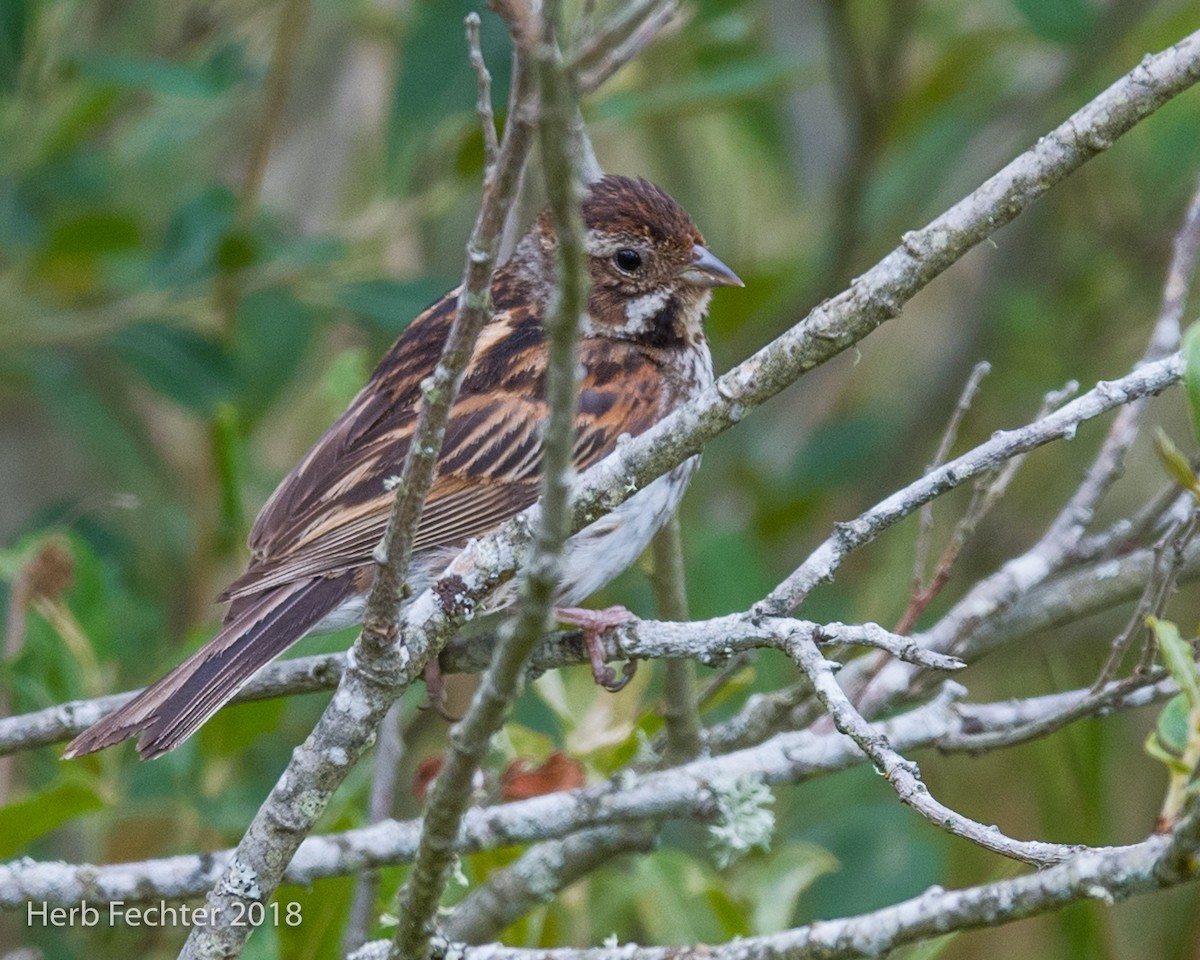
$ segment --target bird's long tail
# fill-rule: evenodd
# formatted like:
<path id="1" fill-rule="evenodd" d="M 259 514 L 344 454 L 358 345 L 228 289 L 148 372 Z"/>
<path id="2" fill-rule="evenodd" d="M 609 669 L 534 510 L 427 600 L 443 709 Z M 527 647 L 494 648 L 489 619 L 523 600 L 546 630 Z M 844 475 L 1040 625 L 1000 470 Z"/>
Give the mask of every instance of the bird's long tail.
<path id="1" fill-rule="evenodd" d="M 353 593 L 352 575 L 335 578 L 313 578 L 281 586 L 237 610 L 213 639 L 153 685 L 76 737 L 66 748 L 65 759 L 99 750 L 141 733 L 137 749 L 143 760 L 158 756 L 180 745 L 237 692 L 259 669 L 291 645 Z"/>

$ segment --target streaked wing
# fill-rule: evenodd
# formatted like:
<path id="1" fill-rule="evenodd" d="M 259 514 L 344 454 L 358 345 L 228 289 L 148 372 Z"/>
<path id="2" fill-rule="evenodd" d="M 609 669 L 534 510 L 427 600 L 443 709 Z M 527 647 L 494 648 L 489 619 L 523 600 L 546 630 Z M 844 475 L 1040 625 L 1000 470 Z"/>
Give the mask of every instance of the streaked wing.
<path id="1" fill-rule="evenodd" d="M 394 497 L 384 481 L 400 474 L 416 420 L 421 380 L 433 372 L 453 319 L 457 295 L 452 292 L 411 323 L 349 407 L 276 490 L 259 515 L 249 539 L 254 558 L 248 570 L 223 595 L 228 598 L 245 598 L 301 578 L 335 575 L 366 565 L 383 534 Z M 518 293 L 507 297 L 502 275 L 493 290 L 497 313 L 480 337 L 451 415 L 438 467 L 417 534 L 415 550 L 455 546 L 491 530 L 537 500 L 541 432 L 546 416 L 545 393 L 546 342 L 539 320 L 517 304 Z M 661 417 L 662 377 L 656 365 L 632 344 L 588 338 L 580 346 L 584 370 L 575 443 L 576 467 L 583 469 L 607 455 L 622 433 L 639 434 Z"/>

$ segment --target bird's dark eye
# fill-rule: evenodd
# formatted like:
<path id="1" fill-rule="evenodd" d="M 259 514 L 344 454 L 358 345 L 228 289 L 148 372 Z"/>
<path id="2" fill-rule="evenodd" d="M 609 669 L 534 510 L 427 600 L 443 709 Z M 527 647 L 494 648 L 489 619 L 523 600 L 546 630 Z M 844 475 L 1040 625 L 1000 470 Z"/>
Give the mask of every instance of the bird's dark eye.
<path id="1" fill-rule="evenodd" d="M 615 262 L 619 269 L 627 273 L 632 273 L 638 270 L 642 264 L 642 257 L 637 251 L 629 248 L 623 248 L 616 251 L 614 258 Z"/>

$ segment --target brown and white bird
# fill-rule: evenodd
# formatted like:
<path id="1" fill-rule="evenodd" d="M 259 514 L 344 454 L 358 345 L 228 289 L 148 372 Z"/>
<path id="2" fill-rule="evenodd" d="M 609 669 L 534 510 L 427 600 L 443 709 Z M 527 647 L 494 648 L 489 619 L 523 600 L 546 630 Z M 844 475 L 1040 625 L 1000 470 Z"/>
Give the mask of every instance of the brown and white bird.
<path id="1" fill-rule="evenodd" d="M 138 749 L 143 759 L 157 756 L 181 744 L 259 669 L 307 633 L 339 629 L 360 619 L 373 575 L 372 553 L 384 533 L 393 496 L 385 480 L 400 473 L 417 418 L 421 381 L 434 371 L 456 311 L 458 291 L 454 289 L 410 323 L 347 409 L 275 490 L 259 514 L 250 535 L 251 565 L 221 596 L 231 602 L 220 633 L 166 676 L 71 741 L 64 756 L 75 757 L 141 734 Z M 575 468 L 583 470 L 612 452 L 620 436 L 640 434 L 712 382 L 712 363 L 702 324 L 713 287 L 743 284 L 708 248 L 691 218 L 664 190 L 646 181 L 609 175 L 592 185 L 582 205 L 592 289 L 579 347 L 582 372 L 574 451 Z M 554 271 L 555 234 L 544 212 L 492 281 L 494 316 L 480 334 L 449 420 L 434 481 L 424 506 L 408 577 L 415 594 L 431 583 L 469 538 L 486 534 L 538 498 L 541 431 L 546 418 L 545 389 L 547 346 L 543 322 Z M 632 564 L 676 507 L 698 463 L 698 457 L 685 462 L 576 534 L 567 545 L 557 603 L 576 605 Z M 598 681 L 603 663 L 592 653 Z"/>

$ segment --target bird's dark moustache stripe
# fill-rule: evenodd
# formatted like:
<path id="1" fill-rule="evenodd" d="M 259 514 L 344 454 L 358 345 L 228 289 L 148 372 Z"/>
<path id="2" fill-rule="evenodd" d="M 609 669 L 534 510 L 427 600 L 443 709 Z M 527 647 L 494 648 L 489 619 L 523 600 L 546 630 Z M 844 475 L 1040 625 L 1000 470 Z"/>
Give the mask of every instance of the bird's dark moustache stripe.
<path id="1" fill-rule="evenodd" d="M 676 296 L 671 296 L 660 311 L 653 317 L 647 331 L 635 338 L 637 342 L 657 348 L 671 348 L 685 346 L 685 340 L 679 318 L 681 306 Z"/>

